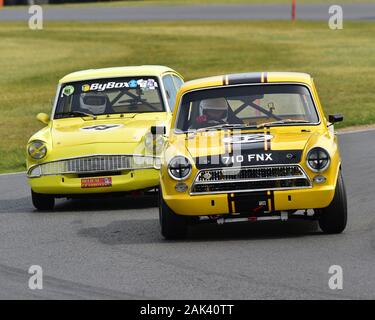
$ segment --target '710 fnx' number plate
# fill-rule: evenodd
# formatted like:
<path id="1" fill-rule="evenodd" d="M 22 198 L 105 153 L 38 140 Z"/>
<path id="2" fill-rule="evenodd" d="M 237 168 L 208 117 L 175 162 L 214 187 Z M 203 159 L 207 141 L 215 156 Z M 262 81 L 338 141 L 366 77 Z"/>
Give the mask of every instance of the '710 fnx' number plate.
<path id="1" fill-rule="evenodd" d="M 245 161 L 251 163 L 258 162 L 262 162 L 273 161 L 272 154 L 273 153 L 263 153 L 259 154 L 254 154 L 240 155 L 226 156 L 222 156 L 222 160 L 224 164 L 239 163 L 241 163 Z"/>

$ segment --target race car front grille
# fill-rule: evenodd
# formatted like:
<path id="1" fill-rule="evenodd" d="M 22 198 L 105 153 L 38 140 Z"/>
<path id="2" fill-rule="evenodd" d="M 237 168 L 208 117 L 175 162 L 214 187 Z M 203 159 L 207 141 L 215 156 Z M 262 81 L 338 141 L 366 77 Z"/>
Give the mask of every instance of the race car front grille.
<path id="1" fill-rule="evenodd" d="M 154 168 L 155 162 L 153 157 L 133 155 L 97 155 L 91 156 L 68 159 L 44 163 L 40 165 L 37 171 L 39 176 L 48 175 L 77 174 L 82 175 L 80 174 L 115 172 L 130 170 Z M 29 175 L 36 171 L 35 166 L 29 169 Z"/>
<path id="2" fill-rule="evenodd" d="M 236 192 L 262 191 L 267 190 L 277 190 L 303 188 L 307 188 L 311 187 L 311 182 L 301 167 L 297 165 L 282 165 L 278 166 L 269 166 L 247 167 L 212 169 L 200 170 L 195 179 L 190 192 L 192 195 L 197 194 L 227 193 Z"/>

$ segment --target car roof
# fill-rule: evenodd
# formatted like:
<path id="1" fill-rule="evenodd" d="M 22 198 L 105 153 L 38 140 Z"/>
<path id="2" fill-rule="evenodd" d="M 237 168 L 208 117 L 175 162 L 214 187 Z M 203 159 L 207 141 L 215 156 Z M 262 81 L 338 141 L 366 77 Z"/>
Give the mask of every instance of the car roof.
<path id="1" fill-rule="evenodd" d="M 135 66 L 117 67 L 96 69 L 92 69 L 79 71 L 71 73 L 67 75 L 60 79 L 59 83 L 63 83 L 88 80 L 108 78 L 124 77 L 139 76 L 160 76 L 165 73 L 170 72 L 175 73 L 179 75 L 179 73 L 169 67 L 156 65 L 143 65 L 141 66 Z"/>
<path id="2" fill-rule="evenodd" d="M 203 78 L 185 82 L 180 89 L 182 93 L 192 90 L 220 86 L 233 85 L 263 83 L 286 83 L 290 82 L 297 83 L 303 83 L 308 85 L 312 85 L 312 78 L 309 74 L 305 73 L 289 72 L 252 72 L 248 73 L 229 74 L 211 77 Z"/>

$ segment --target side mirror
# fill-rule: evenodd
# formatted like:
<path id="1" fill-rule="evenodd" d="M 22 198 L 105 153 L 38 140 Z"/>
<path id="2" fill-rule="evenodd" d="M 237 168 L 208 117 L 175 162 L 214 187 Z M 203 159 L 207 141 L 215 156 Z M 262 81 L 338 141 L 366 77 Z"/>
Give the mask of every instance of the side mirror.
<path id="1" fill-rule="evenodd" d="M 162 134 L 162 135 L 166 134 L 166 127 L 164 126 L 151 126 L 151 133 L 154 135 L 158 134 Z"/>
<path id="2" fill-rule="evenodd" d="M 329 122 L 332 123 L 342 122 L 344 118 L 343 115 L 339 114 L 332 114 L 334 115 L 329 115 Z"/>
<path id="3" fill-rule="evenodd" d="M 50 120 L 49 114 L 48 116 L 46 113 L 40 113 L 36 115 L 37 120 L 38 120 L 44 124 L 49 124 Z"/>

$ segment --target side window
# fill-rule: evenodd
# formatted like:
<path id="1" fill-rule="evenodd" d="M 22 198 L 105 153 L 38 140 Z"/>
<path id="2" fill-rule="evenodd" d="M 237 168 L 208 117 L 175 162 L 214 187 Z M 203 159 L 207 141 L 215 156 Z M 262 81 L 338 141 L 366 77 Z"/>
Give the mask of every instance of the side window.
<path id="1" fill-rule="evenodd" d="M 176 94 L 182 85 L 183 85 L 184 81 L 179 77 L 175 75 L 172 75 L 172 79 L 173 78 L 176 89 Z M 171 108 L 173 112 L 174 104 Z"/>
<path id="2" fill-rule="evenodd" d="M 183 84 L 184 82 L 181 78 L 175 75 L 172 76 L 175 84 L 175 86 L 177 90 L 178 91 Z"/>
<path id="3" fill-rule="evenodd" d="M 163 77 L 163 83 L 165 88 L 169 106 L 170 106 L 171 111 L 173 111 L 174 105 L 175 103 L 177 90 L 174 83 L 173 79 L 171 75 L 167 75 Z"/>

